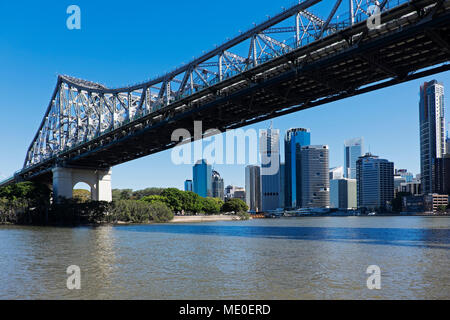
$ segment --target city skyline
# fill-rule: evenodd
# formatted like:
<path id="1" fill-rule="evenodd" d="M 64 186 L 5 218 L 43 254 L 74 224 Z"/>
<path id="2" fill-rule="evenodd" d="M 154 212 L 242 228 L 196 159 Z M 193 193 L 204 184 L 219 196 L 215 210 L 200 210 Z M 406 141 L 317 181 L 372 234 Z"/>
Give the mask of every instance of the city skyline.
<path id="1" fill-rule="evenodd" d="M 154 23 L 164 23 L 167 34 L 164 38 L 151 30 L 143 31 L 141 19 L 135 19 L 115 25 L 91 13 L 98 5 L 80 1 L 85 18 L 82 30 L 73 32 L 67 30 L 58 12 L 65 12 L 65 4 L 58 4 L 36 16 L 40 5 L 34 3 L 22 9 L 13 3 L 5 3 L 6 8 L 1 12 L 3 21 L 11 27 L 2 29 L 0 33 L 5 41 L 0 44 L 0 58 L 5 62 L 0 81 L 0 89 L 3 94 L 2 107 L 22 111 L 27 115 L 19 125 L 14 112 L 4 114 L 0 120 L 0 133 L 10 138 L 2 140 L 0 148 L 9 151 L 7 158 L 3 151 L 0 160 L 0 179 L 8 177 L 21 168 L 25 155 L 25 151 L 38 126 L 56 80 L 56 74 L 71 74 L 117 87 L 141 79 L 145 79 L 166 71 L 200 53 L 206 47 L 210 47 L 235 33 L 248 27 L 247 21 L 254 19 L 258 21 L 268 12 L 278 12 L 281 3 L 266 2 L 264 6 L 254 9 L 251 3 L 235 3 L 253 10 L 243 10 L 231 18 L 227 26 L 217 22 L 206 31 L 199 22 L 192 21 L 184 27 L 186 32 L 200 32 L 201 42 L 183 40 L 182 44 L 186 49 L 178 53 L 170 35 L 177 35 L 177 29 L 163 20 L 166 3 L 152 5 Z M 364 136 L 367 149 L 394 162 L 400 168 L 406 168 L 415 174 L 420 173 L 418 122 L 418 89 L 423 82 L 435 79 L 449 86 L 450 74 L 446 72 L 377 91 L 335 102 L 274 119 L 274 126 L 283 132 L 290 128 L 299 127 L 310 128 L 314 133 L 312 144 L 326 144 L 330 146 L 330 167 L 343 166 L 343 141 L 356 136 Z M 113 167 L 112 188 L 131 188 L 135 190 L 151 186 L 183 188 L 183 177 L 188 177 L 191 170 L 190 164 L 177 166 L 170 163 L 170 150 L 158 154 Z M 106 52 L 102 50 L 111 38 L 107 35 L 99 40 L 96 36 L 99 31 L 105 31 L 105 24 L 111 33 L 123 35 L 138 30 L 141 36 L 155 37 L 165 50 L 151 50 L 152 41 L 145 41 L 140 44 L 142 50 L 131 52 L 123 48 Z M 243 165 L 213 165 L 225 179 L 225 184 L 244 185 Z M 66 53 L 64 58 L 59 55 L 55 45 L 50 39 L 63 37 L 69 40 L 61 49 Z M 113 3 L 103 9 L 105 16 L 117 16 L 117 4 Z M 21 85 L 24 79 L 34 83 L 29 95 L 23 95 Z M 213 13 L 219 8 L 219 4 L 209 2 L 204 11 Z M 30 24 L 38 31 L 45 31 L 45 36 L 38 32 L 31 38 L 28 31 Z M 268 121 L 249 126 L 256 129 L 268 127 Z M 90 41 L 94 46 L 93 50 L 83 50 L 85 41 Z M 139 14 L 122 7 L 121 14 Z M 392 145 L 392 131 L 401 143 Z M 165 172 L 169 170 L 173 173 L 169 178 Z M 187 4 L 182 9 L 190 10 Z M 284 155 L 283 144 L 280 151 Z M 61 24 L 61 29 L 55 28 Z"/>

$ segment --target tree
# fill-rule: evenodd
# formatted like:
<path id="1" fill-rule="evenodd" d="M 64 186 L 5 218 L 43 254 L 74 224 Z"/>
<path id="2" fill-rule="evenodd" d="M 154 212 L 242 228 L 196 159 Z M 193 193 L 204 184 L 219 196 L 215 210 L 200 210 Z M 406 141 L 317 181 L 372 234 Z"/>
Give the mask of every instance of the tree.
<path id="1" fill-rule="evenodd" d="M 183 210 L 190 213 L 198 213 L 203 211 L 203 204 L 202 197 L 195 193 L 190 191 L 185 191 L 181 193 L 182 208 Z"/>
<path id="2" fill-rule="evenodd" d="M 218 198 L 209 198 L 212 200 L 217 203 L 220 209 L 221 209 L 224 203 L 224 201 L 222 199 Z"/>
<path id="3" fill-rule="evenodd" d="M 243 212 L 247 212 L 249 208 L 248 207 L 246 203 L 243 200 L 235 198 L 233 199 L 231 199 L 224 203 L 222 207 L 222 212 L 232 212 L 236 213 Z"/>
<path id="4" fill-rule="evenodd" d="M 151 219 L 155 222 L 160 223 L 171 221 L 174 217 L 174 213 L 173 212 L 165 203 L 159 202 L 153 202 L 153 203 L 149 205 L 149 210 Z"/>
<path id="5" fill-rule="evenodd" d="M 445 213 L 447 208 L 448 207 L 444 205 L 440 205 L 437 207 L 437 211 L 440 213 Z"/>
<path id="6" fill-rule="evenodd" d="M 174 188 L 169 188 L 164 190 L 160 195 L 166 198 L 167 198 L 167 204 L 173 212 L 179 212 L 183 210 L 183 205 L 182 200 L 183 196 L 183 192 L 178 189 Z"/>
<path id="7" fill-rule="evenodd" d="M 132 195 L 132 198 L 138 200 L 148 196 L 158 196 L 166 189 L 162 188 L 157 188 L 153 187 L 151 188 L 147 188 L 142 190 L 134 191 Z"/>
<path id="8" fill-rule="evenodd" d="M 160 202 L 168 204 L 169 202 L 169 201 L 166 197 L 159 195 L 148 195 L 150 196 L 146 196 L 140 199 L 139 201 L 143 201 L 148 203 L 151 204 L 155 202 Z"/>
<path id="9" fill-rule="evenodd" d="M 202 211 L 207 214 L 213 214 L 220 213 L 221 207 L 218 201 L 214 200 L 214 198 L 202 198 Z"/>
<path id="10" fill-rule="evenodd" d="M 150 220 L 150 204 L 144 201 L 128 200 L 119 200 L 112 203 L 111 213 L 112 217 L 108 218 L 111 220 L 138 223 L 142 223 L 146 222 Z"/>
<path id="11" fill-rule="evenodd" d="M 0 188 L 1 210 L 0 214 L 2 214 L 1 221 L 24 224 L 43 224 L 46 222 L 48 209 L 50 205 L 50 197 L 51 191 L 46 185 L 33 182 L 22 182 Z"/>
<path id="12" fill-rule="evenodd" d="M 133 194 L 133 190 L 131 189 L 113 189 L 112 192 L 112 197 L 113 201 L 124 200 L 130 200 Z"/>

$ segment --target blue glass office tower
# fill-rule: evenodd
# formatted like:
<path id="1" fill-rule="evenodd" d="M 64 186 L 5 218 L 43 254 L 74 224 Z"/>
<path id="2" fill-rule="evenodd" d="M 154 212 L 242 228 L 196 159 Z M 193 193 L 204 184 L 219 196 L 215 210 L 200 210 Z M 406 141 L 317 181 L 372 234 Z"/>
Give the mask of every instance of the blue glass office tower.
<path id="1" fill-rule="evenodd" d="M 285 203 L 284 201 L 285 208 L 294 208 L 301 207 L 301 194 L 302 190 L 301 185 L 302 180 L 300 166 L 301 161 L 300 153 L 302 147 L 311 145 L 311 138 L 309 130 L 302 128 L 294 128 L 296 129 L 291 129 L 286 132 L 285 141 L 285 170 L 284 187 L 284 191 Z"/>
<path id="2" fill-rule="evenodd" d="M 184 184 L 184 191 L 191 191 L 192 193 L 193 189 L 193 184 L 192 180 L 186 180 Z"/>
<path id="3" fill-rule="evenodd" d="M 212 165 L 207 164 L 206 160 L 202 159 L 197 162 L 193 168 L 193 182 L 194 192 L 198 194 L 199 196 L 204 197 L 212 197 Z"/>

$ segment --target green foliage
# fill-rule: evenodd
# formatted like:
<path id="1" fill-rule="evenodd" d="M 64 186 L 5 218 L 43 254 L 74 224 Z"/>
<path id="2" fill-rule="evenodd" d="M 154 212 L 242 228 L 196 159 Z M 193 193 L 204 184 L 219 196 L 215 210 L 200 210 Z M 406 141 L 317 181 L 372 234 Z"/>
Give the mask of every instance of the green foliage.
<path id="1" fill-rule="evenodd" d="M 182 208 L 185 212 L 190 213 L 198 213 L 203 212 L 203 204 L 202 197 L 195 193 L 190 191 L 185 191 L 181 193 Z"/>
<path id="2" fill-rule="evenodd" d="M 246 203 L 243 200 L 235 198 L 233 199 L 231 199 L 224 203 L 222 207 L 222 212 L 232 212 L 236 213 L 243 212 L 247 212 L 249 208 L 248 207 Z"/>
<path id="3" fill-rule="evenodd" d="M 220 213 L 222 207 L 224 203 L 221 199 L 213 198 L 204 198 L 193 192 L 180 190 L 175 188 L 169 188 L 165 189 L 159 188 L 149 188 L 134 192 L 130 196 L 130 190 L 121 190 L 117 189 L 113 190 L 113 199 L 116 203 L 120 199 L 124 200 L 135 199 L 151 204 L 158 202 L 166 204 L 174 213 L 182 212 L 194 214 L 200 213 L 211 214 Z M 120 221 L 132 221 L 131 216 L 124 220 L 122 220 L 128 216 L 124 216 Z"/>
<path id="4" fill-rule="evenodd" d="M 158 222 L 166 222 L 172 220 L 174 216 L 174 214 L 166 204 L 160 201 L 151 201 L 150 203 L 146 201 L 128 200 L 120 200 L 112 203 L 109 216 L 107 221 L 114 222 L 121 221 L 135 223 L 145 223 L 151 220 Z"/>
<path id="5" fill-rule="evenodd" d="M 50 189 L 45 185 L 32 182 L 23 182 L 0 188 L 0 220 L 2 223 L 35 224 L 41 224 L 45 223 L 47 212 L 50 204 Z"/>
<path id="6" fill-rule="evenodd" d="M 130 200 L 133 194 L 133 193 L 132 189 L 113 189 L 112 192 L 112 197 L 113 201 L 126 200 Z"/>
<path id="7" fill-rule="evenodd" d="M 148 222 L 150 219 L 150 205 L 146 202 L 142 201 L 128 200 L 119 200 L 112 203 L 110 210 L 110 215 L 108 218 L 109 222 L 124 221 L 124 222 L 141 223 Z"/>
<path id="8" fill-rule="evenodd" d="M 142 190 L 134 191 L 132 195 L 132 199 L 139 200 L 145 197 L 150 196 L 158 196 L 166 189 L 162 188 L 157 188 L 153 187 L 151 188 L 147 188 Z"/>
<path id="9" fill-rule="evenodd" d="M 164 189 L 160 188 L 149 188 L 134 192 L 130 189 L 113 189 L 113 203 L 90 201 L 90 192 L 86 190 L 74 190 L 74 199 L 59 199 L 58 203 L 50 204 L 50 191 L 46 186 L 30 182 L 25 182 L 0 188 L 0 223 L 41 224 L 73 225 L 123 221 L 133 223 L 144 223 L 152 220 L 156 222 L 166 222 L 172 220 L 175 212 L 217 214 L 221 211 L 239 213 L 242 218 L 246 218 L 247 205 L 241 199 L 233 199 L 225 203 L 221 199 L 213 198 L 203 198 L 193 192 L 181 191 L 175 188 Z"/>
<path id="10" fill-rule="evenodd" d="M 65 199 L 61 198 L 59 202 L 51 205 L 48 215 L 49 224 L 67 225 L 96 224 L 104 222 L 109 209 L 110 204 L 108 202 L 100 201 L 89 201 L 83 202 L 78 199 Z"/>
<path id="11" fill-rule="evenodd" d="M 149 205 L 150 216 L 154 222 L 161 223 L 167 222 L 171 221 L 174 217 L 174 213 L 173 212 L 165 203 L 156 201 Z"/>
<path id="12" fill-rule="evenodd" d="M 202 198 L 202 211 L 207 214 L 215 214 L 220 213 L 221 207 L 221 206 L 218 201 L 217 201 L 213 198 Z"/>
<path id="13" fill-rule="evenodd" d="M 148 195 L 150 196 L 146 196 L 140 199 L 139 201 L 143 201 L 148 203 L 151 204 L 155 202 L 161 202 L 167 204 L 168 204 L 168 200 L 166 197 L 159 195 Z"/>
<path id="14" fill-rule="evenodd" d="M 248 212 L 240 211 L 242 212 L 238 212 L 237 214 L 241 220 L 249 220 L 251 216 L 250 215 Z"/>
<path id="15" fill-rule="evenodd" d="M 445 213 L 447 208 L 448 207 L 444 205 L 440 205 L 437 207 L 437 211 L 441 213 Z"/>
<path id="16" fill-rule="evenodd" d="M 73 192 L 73 197 L 74 199 L 78 199 L 81 202 L 89 202 L 91 199 L 91 192 L 87 190 L 81 189 L 74 189 Z"/>
<path id="17" fill-rule="evenodd" d="M 164 191 L 164 188 L 157 188 L 151 187 L 153 188 L 148 188 L 141 190 L 134 191 L 130 189 L 113 189 L 112 192 L 112 197 L 113 201 L 126 200 L 140 200 L 143 198 L 148 196 L 159 195 Z"/>
<path id="18" fill-rule="evenodd" d="M 183 193 L 185 192 L 178 190 L 180 189 L 173 188 L 169 188 L 164 190 L 161 194 L 161 196 L 165 197 L 167 200 L 167 204 L 173 212 L 181 212 L 183 209 Z"/>

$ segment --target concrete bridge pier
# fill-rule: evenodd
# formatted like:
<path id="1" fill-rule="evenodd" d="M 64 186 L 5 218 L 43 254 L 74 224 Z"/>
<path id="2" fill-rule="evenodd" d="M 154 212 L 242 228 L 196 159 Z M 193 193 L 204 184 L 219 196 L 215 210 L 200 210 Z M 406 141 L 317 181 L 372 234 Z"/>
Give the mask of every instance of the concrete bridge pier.
<path id="1" fill-rule="evenodd" d="M 88 184 L 91 189 L 91 199 L 95 201 L 105 201 L 112 202 L 111 175 L 111 169 L 105 170 L 76 169 L 72 168 L 57 167 L 52 170 L 53 174 L 53 192 L 55 201 L 60 197 L 71 199 L 73 196 L 73 188 L 77 183 L 82 182 Z"/>

